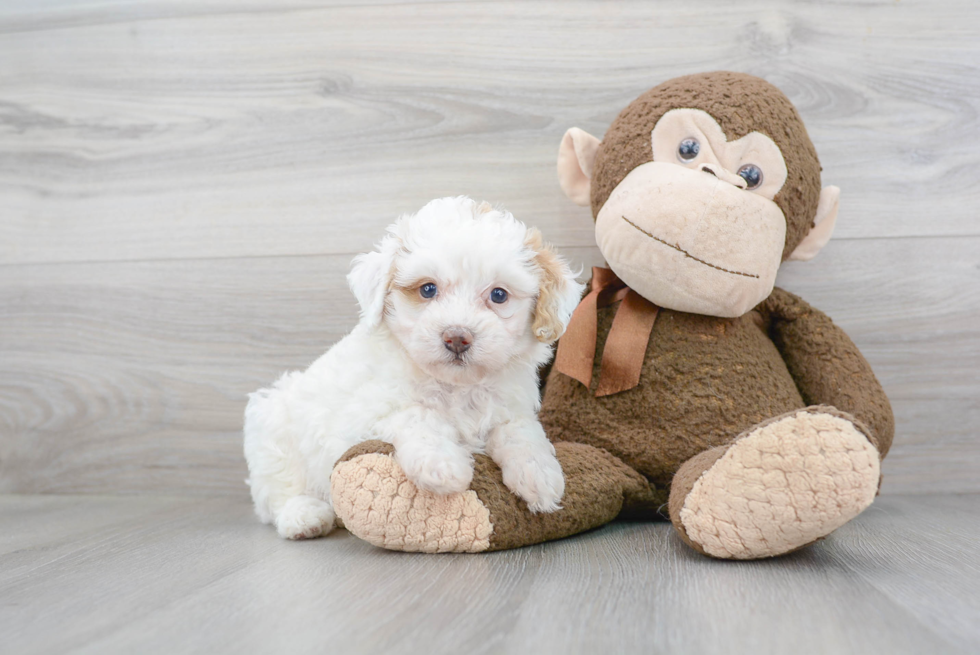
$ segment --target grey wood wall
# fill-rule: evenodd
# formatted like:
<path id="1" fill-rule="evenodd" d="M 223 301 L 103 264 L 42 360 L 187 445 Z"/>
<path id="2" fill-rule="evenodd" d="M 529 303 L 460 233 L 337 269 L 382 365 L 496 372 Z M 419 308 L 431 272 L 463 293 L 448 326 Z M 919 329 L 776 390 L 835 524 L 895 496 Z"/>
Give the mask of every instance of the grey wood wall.
<path id="1" fill-rule="evenodd" d="M 852 335 L 878 373 L 895 406 L 899 433 L 885 468 L 884 493 L 979 491 L 980 483 L 980 4 L 974 0 L 921 0 L 845 2 L 449 2 L 361 3 L 250 0 L 239 3 L 138 0 L 91 3 L 56 0 L 13 0 L 0 5 L 0 492 L 244 494 L 239 432 L 246 394 L 288 369 L 305 366 L 354 324 L 355 307 L 342 279 L 353 254 L 369 248 L 392 218 L 438 196 L 464 194 L 501 203 L 585 265 L 599 263 L 589 213 L 562 197 L 554 173 L 557 145 L 564 130 L 574 124 L 600 136 L 621 108 L 648 87 L 679 74 L 724 68 L 758 74 L 780 86 L 799 107 L 823 161 L 825 181 L 843 188 L 842 207 L 836 238 L 814 262 L 785 265 L 779 282 L 827 312 Z"/>

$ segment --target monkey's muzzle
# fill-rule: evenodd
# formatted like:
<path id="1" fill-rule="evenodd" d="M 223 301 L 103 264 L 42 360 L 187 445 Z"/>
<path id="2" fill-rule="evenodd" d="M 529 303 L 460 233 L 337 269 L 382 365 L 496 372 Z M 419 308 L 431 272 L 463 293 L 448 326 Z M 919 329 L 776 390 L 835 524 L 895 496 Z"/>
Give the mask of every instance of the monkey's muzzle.
<path id="1" fill-rule="evenodd" d="M 610 267 L 632 288 L 657 305 L 676 310 L 725 317 L 741 316 L 770 294 L 781 259 L 786 233 L 785 219 L 779 207 L 770 199 L 737 187 L 715 175 L 669 163 L 649 162 L 631 171 L 613 191 L 597 217 L 596 234 L 598 244 Z"/>

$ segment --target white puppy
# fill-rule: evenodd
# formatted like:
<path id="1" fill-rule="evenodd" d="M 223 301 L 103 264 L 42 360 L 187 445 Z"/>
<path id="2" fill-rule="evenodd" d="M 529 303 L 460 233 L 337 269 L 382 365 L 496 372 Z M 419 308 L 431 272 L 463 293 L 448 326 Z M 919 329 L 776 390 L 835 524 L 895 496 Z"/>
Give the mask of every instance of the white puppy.
<path id="1" fill-rule="evenodd" d="M 473 474 L 473 453 L 486 452 L 501 468 L 506 486 L 526 501 L 532 513 L 556 511 L 565 488 L 561 468 L 536 416 L 539 408 L 538 368 L 550 358 L 553 342 L 561 335 L 583 291 L 567 264 L 542 242 L 538 230 L 526 228 L 510 214 L 462 197 L 433 200 L 416 214 L 398 218 L 374 252 L 357 256 L 347 280 L 362 310 L 359 325 L 304 372 L 285 373 L 272 387 L 253 392 L 245 412 L 244 446 L 256 512 L 263 522 L 274 523 L 282 538 L 312 538 L 330 532 L 336 520 L 330 500 L 330 477 L 335 463 L 351 446 L 368 439 L 380 439 L 395 445 L 395 459 L 418 487 L 443 494 L 467 490 Z"/>

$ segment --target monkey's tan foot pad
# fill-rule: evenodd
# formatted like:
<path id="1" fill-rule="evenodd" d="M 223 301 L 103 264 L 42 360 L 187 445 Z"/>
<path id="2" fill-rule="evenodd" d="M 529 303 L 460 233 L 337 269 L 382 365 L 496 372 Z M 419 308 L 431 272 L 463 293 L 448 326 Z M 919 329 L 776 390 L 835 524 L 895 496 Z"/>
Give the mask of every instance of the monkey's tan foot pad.
<path id="1" fill-rule="evenodd" d="M 721 456 L 702 473 L 684 499 L 679 514 L 681 533 L 698 549 L 711 556 L 730 559 L 755 559 L 785 554 L 824 537 L 856 516 L 871 504 L 877 492 L 880 475 L 880 461 L 876 447 L 860 427 L 831 408 L 811 408 L 792 413 L 756 427 L 733 442 Z"/>
<path id="2" fill-rule="evenodd" d="M 355 447 L 335 466 L 331 480 L 331 493 L 335 511 L 346 529 L 360 538 L 382 548 L 410 552 L 481 552 L 488 549 L 493 528 L 488 509 L 472 490 L 448 495 L 441 495 L 419 489 L 409 480 L 394 459 L 392 446 L 379 442 L 366 442 L 360 445 L 381 452 L 356 452 L 365 448 Z"/>

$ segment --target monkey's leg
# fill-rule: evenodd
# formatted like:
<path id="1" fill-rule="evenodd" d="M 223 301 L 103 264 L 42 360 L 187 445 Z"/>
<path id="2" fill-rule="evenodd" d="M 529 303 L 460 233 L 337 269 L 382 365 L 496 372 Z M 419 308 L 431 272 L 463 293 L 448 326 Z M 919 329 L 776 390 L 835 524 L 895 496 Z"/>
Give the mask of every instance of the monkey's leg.
<path id="1" fill-rule="evenodd" d="M 811 405 L 829 405 L 847 413 L 862 423 L 873 435 L 882 458 L 888 453 L 894 434 L 894 417 L 888 398 L 868 363 L 848 335 L 827 316 L 798 297 L 782 289 L 775 288 L 771 296 L 762 306 L 762 312 L 769 317 L 769 332 L 805 402 Z"/>
<path id="2" fill-rule="evenodd" d="M 332 478 L 332 495 L 335 509 L 345 528 L 357 536 L 377 546 L 393 550 L 417 552 L 481 552 L 519 547 L 569 536 L 604 524 L 616 518 L 625 507 L 648 507 L 657 501 L 657 496 L 645 478 L 605 451 L 583 444 L 555 443 L 557 457 L 562 467 L 566 485 L 561 509 L 552 513 L 531 514 L 525 503 L 504 485 L 499 467 L 487 456 L 477 454 L 471 489 L 461 493 L 441 495 L 417 489 L 407 478 L 392 456 L 394 449 L 390 444 L 369 440 L 350 449 L 335 466 Z"/>
<path id="3" fill-rule="evenodd" d="M 670 519 L 684 541 L 703 554 L 726 559 L 754 559 L 781 555 L 817 541 L 856 516 L 872 503 L 880 481 L 880 456 L 870 431 L 847 414 L 830 407 L 814 406 L 765 421 L 742 434 L 731 444 L 703 452 L 683 464 L 672 481 L 669 505 Z"/>

